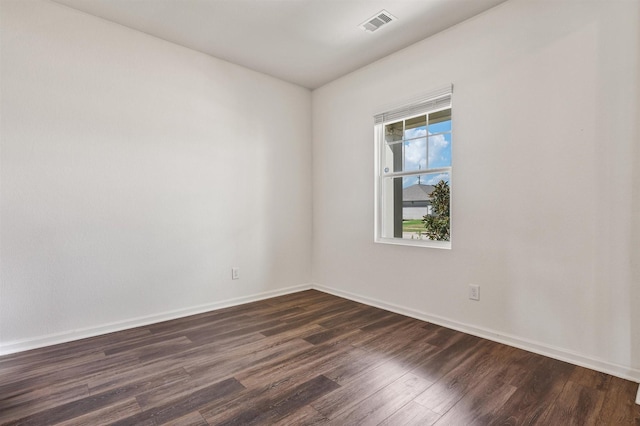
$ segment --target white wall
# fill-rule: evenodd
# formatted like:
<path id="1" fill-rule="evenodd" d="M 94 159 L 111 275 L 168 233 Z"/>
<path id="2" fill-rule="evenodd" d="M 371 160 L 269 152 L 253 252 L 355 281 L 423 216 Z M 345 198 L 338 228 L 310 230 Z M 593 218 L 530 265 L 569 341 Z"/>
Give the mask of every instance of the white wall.
<path id="1" fill-rule="evenodd" d="M 314 212 L 313 279 L 321 288 L 564 359 L 640 381 L 640 283 L 638 272 L 640 231 L 638 210 L 640 179 L 639 84 L 640 18 L 638 1 L 534 1 L 514 0 L 314 91 L 313 96 L 313 152 Z M 454 83 L 453 108 L 452 250 L 446 250 L 373 244 L 373 114 L 449 83 Z M 468 283 L 481 285 L 481 302 L 468 301 Z"/>
<path id="2" fill-rule="evenodd" d="M 0 353 L 66 340 L 281 292 L 310 283 L 311 241 L 311 93 L 306 90 L 50 2 L 1 0 L 1 140 Z M 231 281 L 231 266 L 241 267 L 241 280 Z"/>

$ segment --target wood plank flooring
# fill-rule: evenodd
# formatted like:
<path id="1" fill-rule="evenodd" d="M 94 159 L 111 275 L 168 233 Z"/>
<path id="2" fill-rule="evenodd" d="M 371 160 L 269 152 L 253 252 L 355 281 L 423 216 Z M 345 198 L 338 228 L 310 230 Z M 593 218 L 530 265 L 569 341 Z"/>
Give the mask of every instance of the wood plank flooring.
<path id="1" fill-rule="evenodd" d="M 312 290 L 130 330 L 11 355 L 0 357 L 0 423 L 11 425 L 158 425 L 162 424 L 185 425 L 405 425 L 640 425 L 640 407 L 634 404 L 637 387 L 635 383 Z"/>

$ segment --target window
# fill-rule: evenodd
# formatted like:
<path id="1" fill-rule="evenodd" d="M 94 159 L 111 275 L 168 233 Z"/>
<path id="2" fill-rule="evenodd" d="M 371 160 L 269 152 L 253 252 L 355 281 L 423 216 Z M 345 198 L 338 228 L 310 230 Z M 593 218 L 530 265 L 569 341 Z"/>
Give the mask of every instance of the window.
<path id="1" fill-rule="evenodd" d="M 451 104 L 452 86 L 433 92 L 410 104 L 375 116 L 376 164 L 376 221 L 375 242 L 446 248 L 451 248 L 450 225 L 450 194 L 452 174 L 452 113 Z"/>

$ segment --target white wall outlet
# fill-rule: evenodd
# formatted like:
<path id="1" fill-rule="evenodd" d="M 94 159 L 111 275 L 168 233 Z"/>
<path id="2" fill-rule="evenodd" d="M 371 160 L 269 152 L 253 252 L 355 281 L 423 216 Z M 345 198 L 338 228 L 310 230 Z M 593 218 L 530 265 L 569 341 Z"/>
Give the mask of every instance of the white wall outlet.
<path id="1" fill-rule="evenodd" d="M 469 299 L 479 301 L 480 299 L 480 285 L 470 284 L 469 287 Z"/>
<path id="2" fill-rule="evenodd" d="M 238 267 L 232 267 L 232 275 L 231 273 L 232 280 L 236 280 L 240 278 L 240 268 Z"/>

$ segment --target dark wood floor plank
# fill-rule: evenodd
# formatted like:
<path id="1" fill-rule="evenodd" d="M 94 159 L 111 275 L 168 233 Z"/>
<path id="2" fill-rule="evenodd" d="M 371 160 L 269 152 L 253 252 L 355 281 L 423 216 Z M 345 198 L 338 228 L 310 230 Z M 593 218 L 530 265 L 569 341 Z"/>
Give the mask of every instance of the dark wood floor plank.
<path id="1" fill-rule="evenodd" d="M 627 425 L 631 425 L 640 426 L 640 405 L 636 404 L 634 396 L 638 389 L 638 384 L 615 377 L 611 377 L 608 388 L 605 395 L 602 408 L 599 414 L 598 424 Z"/>
<path id="2" fill-rule="evenodd" d="M 183 351 L 194 346 L 193 342 L 183 336 L 181 336 L 161 341 L 145 342 L 136 347 L 130 348 L 123 353 L 137 357 L 139 361 L 143 363 L 148 360 L 160 358 Z"/>
<path id="3" fill-rule="evenodd" d="M 334 358 L 338 357 L 343 353 L 348 350 L 348 347 L 314 346 L 303 340 L 310 347 L 302 347 L 298 350 L 287 353 L 283 353 L 281 357 L 273 357 L 269 362 L 246 369 L 236 374 L 236 376 L 246 387 L 256 387 L 275 380 L 283 376 L 288 376 L 302 370 L 307 370 L 320 371 L 320 366 L 333 362 Z"/>
<path id="4" fill-rule="evenodd" d="M 599 390 L 586 387 L 569 380 L 564 387 L 556 399 L 553 405 L 539 424 L 561 424 L 569 426 L 573 426 L 596 425 L 601 408 L 604 401 L 605 392 Z"/>
<path id="5" fill-rule="evenodd" d="M 261 331 L 261 333 L 267 337 L 273 336 L 284 333 L 292 331 L 297 330 L 302 327 L 305 327 L 310 325 L 317 325 L 317 322 L 312 322 L 306 319 L 301 320 L 291 321 L 286 322 L 282 321 L 280 325 Z"/>
<path id="6" fill-rule="evenodd" d="M 337 303 L 327 303 L 323 306 L 315 306 L 306 310 L 302 313 L 298 314 L 287 319 L 286 324 L 300 324 L 315 323 L 320 325 L 324 322 L 333 319 L 343 317 L 345 309 L 349 309 L 349 304 L 341 303 Z"/>
<path id="7" fill-rule="evenodd" d="M 152 377 L 163 371 L 170 371 L 176 368 L 176 363 L 168 361 L 166 362 L 158 362 L 147 364 L 138 364 L 118 369 L 112 369 L 104 371 L 97 375 L 92 376 L 87 382 L 88 387 L 91 394 L 96 394 L 122 387 L 141 380 L 146 377 Z M 187 378 L 188 376 L 184 371 L 183 377 Z"/>
<path id="8" fill-rule="evenodd" d="M 337 425 L 379 424 L 398 411 L 429 387 L 432 383 L 412 373 L 407 373 L 387 386 L 345 411 L 335 418 L 331 420 L 328 424 Z"/>
<path id="9" fill-rule="evenodd" d="M 251 314 L 255 308 L 255 304 L 247 304 L 240 307 L 233 307 L 195 315 L 157 323 L 146 326 L 150 333 L 157 335 L 165 335 L 175 333 L 181 333 L 202 327 L 217 326 L 222 324 L 231 323 L 247 318 L 247 314 Z"/>
<path id="10" fill-rule="evenodd" d="M 52 363 L 49 368 L 41 374 L 36 376 L 16 377 L 16 381 L 0 386 L 0 394 L 3 398 L 10 397 L 18 393 L 23 393 L 32 390 L 41 388 L 49 383 L 55 384 L 60 386 L 73 383 L 80 384 L 84 384 L 90 379 L 107 370 L 121 368 L 138 363 L 137 357 L 128 355 L 123 357 L 92 360 L 82 364 L 78 364 L 68 367 L 58 366 Z M 78 377 L 82 377 L 82 383 L 78 383 Z"/>
<path id="11" fill-rule="evenodd" d="M 106 357 L 103 351 L 95 349 L 92 351 L 77 353 L 66 353 L 59 356 L 53 355 L 48 361 L 39 359 L 32 362 L 19 362 L 5 363 L 0 369 L 3 373 L 0 377 L 0 388 L 13 382 L 21 381 L 29 378 L 40 377 L 44 376 L 52 371 L 50 359 L 56 359 L 56 366 L 55 370 L 61 370 L 71 368 L 74 366 L 83 365 L 92 361 L 100 361 L 105 359 Z"/>
<path id="12" fill-rule="evenodd" d="M 32 414 L 19 420 L 16 424 L 25 425 L 38 425 L 58 423 L 82 416 L 97 410 L 103 409 L 111 405 L 116 404 L 133 397 L 140 393 L 171 382 L 184 379 L 186 374 L 182 368 L 178 368 L 172 371 L 158 372 L 154 377 L 147 377 L 143 379 L 129 384 L 123 387 L 93 395 L 91 395 Z"/>
<path id="13" fill-rule="evenodd" d="M 576 367 L 569 378 L 570 381 L 595 390 L 606 391 L 612 378 L 610 375 L 585 368 L 580 367 Z"/>
<path id="14" fill-rule="evenodd" d="M 531 358 L 529 370 L 525 376 L 521 377 L 516 391 L 492 417 L 492 424 L 534 424 L 541 421 L 552 407 L 556 399 L 576 367 L 564 362 L 536 355 Z"/>
<path id="15" fill-rule="evenodd" d="M 358 345 L 350 352 L 356 353 L 354 361 L 338 365 L 323 374 L 342 385 L 348 384 L 352 380 L 356 380 L 369 371 L 374 371 L 380 365 L 386 363 L 392 363 L 401 372 L 406 373 L 417 366 L 430 354 L 434 352 L 436 348 L 421 340 L 398 338 L 393 345 L 376 341 L 373 349 L 370 347 L 366 350 L 367 345 Z M 367 343 L 371 344 L 371 339 Z"/>
<path id="16" fill-rule="evenodd" d="M 204 330 L 192 331 L 185 333 L 185 336 L 194 343 L 203 344 L 249 334 L 256 332 L 263 332 L 266 330 L 283 325 L 283 322 L 278 320 L 273 320 L 266 323 L 256 323 L 252 322 L 249 324 L 240 328 L 231 329 L 220 333 L 212 332 L 208 330 Z"/>
<path id="17" fill-rule="evenodd" d="M 413 401 L 411 401 L 381 423 L 380 426 L 412 426 L 416 425 L 425 426 L 430 426 L 436 423 L 440 419 L 440 415 Z"/>
<path id="18" fill-rule="evenodd" d="M 173 419 L 162 424 L 168 426 L 210 426 L 198 411 L 194 411 L 176 419 Z"/>
<path id="19" fill-rule="evenodd" d="M 245 388 L 236 380 L 231 378 L 193 392 L 180 398 L 168 400 L 166 404 L 143 411 L 140 413 L 113 423 L 114 426 L 119 425 L 129 425 L 146 423 L 150 421 L 157 425 L 164 424 L 198 410 L 212 401 L 223 400 L 229 399 L 236 393 Z"/>
<path id="20" fill-rule="evenodd" d="M 136 391 L 135 395 L 139 405 L 143 409 L 147 408 L 152 404 L 147 401 L 154 395 L 162 393 L 165 397 L 161 402 L 177 397 L 185 393 L 184 389 L 192 390 L 198 385 L 193 383 L 193 377 L 182 368 L 176 368 L 168 365 L 164 368 L 151 368 L 137 371 L 124 375 L 120 375 L 112 381 L 105 382 L 98 386 L 90 389 L 93 395 L 115 392 L 132 387 L 136 387 Z M 140 383 L 149 383 L 143 387 L 139 387 Z M 165 371 L 158 377 L 159 373 Z M 202 385 L 197 388 L 206 387 Z"/>
<path id="21" fill-rule="evenodd" d="M 222 409 L 208 410 L 201 411 L 204 417 L 210 424 L 221 425 L 250 425 L 255 424 L 259 425 L 272 424 L 278 422 L 324 395 L 338 388 L 339 385 L 321 375 L 313 378 L 292 388 L 288 388 L 284 391 L 270 394 L 264 398 L 265 393 L 261 393 L 259 398 L 252 398 L 255 402 L 244 399 Z"/>
<path id="22" fill-rule="evenodd" d="M 460 333 L 454 330 L 438 326 L 434 324 L 429 323 L 422 326 L 423 329 L 430 332 L 429 336 L 425 338 L 427 342 L 434 346 L 440 347 L 444 347 L 450 345 L 455 338 L 459 337 Z"/>
<path id="23" fill-rule="evenodd" d="M 346 315 L 344 314 L 338 314 L 331 318 L 322 320 L 319 324 L 326 328 L 334 328 L 334 327 L 347 325 L 353 328 L 361 328 L 373 323 L 395 315 L 394 313 L 371 307 L 364 308 L 360 308 Z"/>
<path id="24" fill-rule="evenodd" d="M 337 350 L 329 350 L 322 348 L 323 350 L 313 354 L 309 355 L 312 349 L 305 350 L 297 360 L 289 358 L 284 363 L 270 367 L 259 373 L 253 374 L 247 374 L 244 370 L 237 375 L 240 381 L 248 387 L 257 387 L 271 383 L 276 383 L 291 377 L 305 377 L 311 373 L 320 374 L 349 358 L 349 352 L 344 348 Z"/>
<path id="25" fill-rule="evenodd" d="M 209 353 L 205 352 L 193 354 L 181 361 L 176 357 L 172 358 L 178 361 L 184 366 L 186 371 L 197 374 L 201 374 L 208 370 L 220 370 L 228 365 L 234 364 L 244 368 L 246 363 L 241 362 L 243 357 L 252 362 L 262 361 L 270 359 L 274 354 L 287 353 L 287 348 L 292 349 L 311 346 L 301 339 L 278 339 L 268 338 L 258 333 L 259 339 L 251 339 L 236 341 L 237 345 L 212 348 Z"/>
<path id="26" fill-rule="evenodd" d="M 68 383 L 60 385 L 55 384 L 48 386 L 43 386 L 13 395 L 2 395 L 0 398 L 0 424 L 28 416 L 36 412 L 45 410 L 80 399 L 89 395 L 89 390 L 87 384 Z"/>
<path id="27" fill-rule="evenodd" d="M 404 325 L 414 324 L 416 320 L 408 317 L 397 314 L 393 314 L 377 321 L 371 323 L 360 328 L 363 332 L 391 332 L 395 329 L 399 328 Z"/>
<path id="28" fill-rule="evenodd" d="M 494 345 L 495 349 L 493 352 L 493 361 L 499 368 L 493 368 L 494 380 L 517 387 L 523 383 L 523 379 L 529 377 L 532 367 L 536 366 L 542 356 L 517 348 L 500 345 Z"/>
<path id="29" fill-rule="evenodd" d="M 227 318 L 218 319 L 212 322 L 205 322 L 201 319 L 194 324 L 184 323 L 178 327 L 172 327 L 171 329 L 154 333 L 150 336 L 143 336 L 138 338 L 121 341 L 110 344 L 104 348 L 104 353 L 109 356 L 128 351 L 132 349 L 137 349 L 147 345 L 163 342 L 177 338 L 183 338 L 188 333 L 201 333 L 209 335 L 223 331 L 228 331 L 249 324 L 253 324 L 255 320 L 245 315 L 240 316 L 234 316 Z"/>
<path id="30" fill-rule="evenodd" d="M 110 425 L 120 420 L 137 414 L 141 412 L 141 410 L 135 398 L 130 398 L 108 406 L 71 419 L 69 420 L 58 423 L 57 426 L 81 426 L 90 425 L 95 426 L 106 425 Z"/>
<path id="31" fill-rule="evenodd" d="M 473 354 L 482 342 L 482 339 L 470 335 L 458 334 L 448 340 L 450 345 L 439 351 L 434 351 L 419 364 L 412 372 L 432 382 L 437 381 Z"/>
<path id="32" fill-rule="evenodd" d="M 271 320 L 277 319 L 284 322 L 290 321 L 305 311 L 302 307 L 291 307 L 286 309 L 279 309 L 275 310 L 272 308 L 271 310 L 260 313 L 258 317 L 262 319 L 262 321 L 267 322 Z"/>
<path id="33" fill-rule="evenodd" d="M 272 318 L 269 320 L 257 321 L 258 315 L 250 315 L 233 316 L 226 318 L 218 319 L 209 323 L 201 323 L 194 326 L 185 326 L 181 329 L 169 332 L 154 333 L 155 336 L 169 338 L 173 336 L 184 336 L 188 335 L 194 337 L 195 341 L 199 337 L 217 336 L 220 337 L 237 330 L 240 330 L 247 326 L 252 327 L 258 324 L 270 323 L 274 321 L 282 322 L 279 318 Z"/>
<path id="34" fill-rule="evenodd" d="M 307 342 L 301 339 L 293 339 L 278 345 L 270 346 L 256 352 L 248 352 L 244 355 L 239 354 L 235 357 L 221 360 L 212 364 L 208 362 L 204 366 L 187 369 L 192 376 L 216 377 L 221 374 L 227 375 L 232 374 L 247 387 L 254 387 L 273 380 L 279 371 L 289 371 L 286 362 L 295 362 L 301 359 L 306 359 L 306 355 L 310 354 L 309 363 L 313 355 L 315 360 L 324 355 L 328 355 L 317 350 L 313 354 L 309 352 L 315 349 Z"/>
<path id="35" fill-rule="evenodd" d="M 221 358 L 226 359 L 232 353 L 236 354 L 240 351 L 246 351 L 250 352 L 250 348 L 261 348 L 264 346 L 272 346 L 265 340 L 265 336 L 258 332 L 254 332 L 220 340 L 216 340 L 204 344 L 200 344 L 190 348 L 186 348 L 182 351 L 178 353 L 174 353 L 165 358 L 157 358 L 141 364 L 140 367 L 156 366 L 158 368 L 162 368 L 168 365 L 172 366 L 179 365 L 183 366 L 187 370 L 196 367 L 201 367 L 208 362 L 213 363 Z"/>
<path id="36" fill-rule="evenodd" d="M 306 405 L 296 411 L 294 411 L 280 420 L 274 422 L 273 425 L 281 426 L 302 425 L 309 426 L 326 424 L 329 420 L 319 413 L 310 405 Z"/>
<path id="37" fill-rule="evenodd" d="M 493 370 L 490 365 L 493 364 L 493 354 L 491 350 L 494 346 L 486 342 L 481 342 L 471 354 L 459 364 L 434 383 L 431 387 L 414 399 L 416 402 L 436 413 L 443 415 L 453 407 L 457 402 L 463 398 L 473 384 L 479 381 L 489 380 L 493 380 Z"/>
<path id="38" fill-rule="evenodd" d="M 434 348 L 423 337 L 422 330 L 409 323 L 400 330 L 393 333 L 366 333 L 371 337 L 353 344 L 370 352 L 391 357 L 396 356 L 402 352 L 405 346 L 418 342 L 426 348 Z"/>
<path id="39" fill-rule="evenodd" d="M 432 346 L 426 342 L 417 340 L 418 341 L 400 342 L 399 343 L 396 350 L 390 353 L 384 354 L 396 365 L 409 371 L 415 372 L 418 367 L 421 366 L 424 360 L 438 351 L 438 348 Z M 378 353 L 374 351 L 373 353 Z"/>
<path id="40" fill-rule="evenodd" d="M 285 394 L 315 379 L 325 370 L 330 370 L 334 364 L 346 363 L 351 355 L 347 350 L 336 351 L 331 357 L 323 357 L 321 363 L 317 363 L 311 368 L 280 369 L 273 374 L 265 377 L 261 380 L 253 383 L 254 387 L 243 393 L 223 407 L 218 404 L 209 405 L 201 410 L 204 417 L 215 424 L 225 421 L 233 417 L 240 417 L 246 420 L 257 414 L 253 412 L 251 407 L 266 406 L 268 402 L 277 399 L 279 395 Z"/>
<path id="41" fill-rule="evenodd" d="M 189 380 L 175 385 L 161 386 L 138 395 L 138 401 L 143 409 L 163 404 L 162 402 L 175 397 L 185 395 L 205 387 L 211 383 L 216 382 L 232 377 L 247 367 L 245 358 L 241 357 L 233 357 L 220 362 L 217 367 L 198 369 L 197 368 L 189 370 Z M 285 354 L 296 349 L 296 345 L 303 348 L 306 342 L 299 341 L 291 341 L 284 344 L 261 351 L 259 357 L 253 358 L 253 365 L 261 365 L 279 354 Z"/>
<path id="42" fill-rule="evenodd" d="M 349 358 L 340 363 L 335 364 L 329 369 L 323 372 L 324 375 L 342 386 L 354 379 L 364 372 L 369 371 L 379 365 L 387 361 L 387 358 L 382 357 L 357 347 L 352 347 L 346 351 Z"/>
<path id="43" fill-rule="evenodd" d="M 304 338 L 308 342 L 314 345 L 333 343 L 337 341 L 343 341 L 348 340 L 348 344 L 352 344 L 354 342 L 369 339 L 371 335 L 364 333 L 358 329 L 353 329 L 349 327 L 343 327 L 339 328 L 334 328 L 329 330 L 325 329 Z"/>
<path id="44" fill-rule="evenodd" d="M 486 384 L 478 384 L 474 386 L 449 410 L 434 424 L 438 426 L 483 425 L 491 424 L 496 412 L 502 408 L 505 403 L 517 390 L 514 386 L 496 381 L 489 380 Z M 559 425 L 564 423 L 549 423 Z"/>
<path id="45" fill-rule="evenodd" d="M 320 398 L 310 405 L 325 417 L 332 419 L 349 410 L 362 401 L 388 385 L 394 382 L 407 373 L 407 369 L 391 361 L 386 361 L 371 370 L 367 369 L 347 383 L 343 384 L 341 388 Z"/>
<path id="46" fill-rule="evenodd" d="M 299 386 L 287 393 L 273 400 L 267 405 L 260 407 L 261 415 L 252 423 L 259 424 L 270 424 L 281 420 L 289 414 L 298 410 L 314 401 L 319 397 L 332 391 L 340 387 L 339 385 L 327 378 L 321 375 Z"/>
<path id="47" fill-rule="evenodd" d="M 323 424 L 444 425 L 531 424 L 640 425 L 640 407 L 634 403 L 638 384 L 355 302 L 313 290 L 309 290 L 124 331 L 0 357 L 0 424 L 47 424 L 84 425 L 114 424 L 157 425 L 255 424 L 308 425 Z"/>

